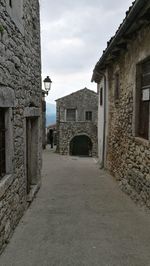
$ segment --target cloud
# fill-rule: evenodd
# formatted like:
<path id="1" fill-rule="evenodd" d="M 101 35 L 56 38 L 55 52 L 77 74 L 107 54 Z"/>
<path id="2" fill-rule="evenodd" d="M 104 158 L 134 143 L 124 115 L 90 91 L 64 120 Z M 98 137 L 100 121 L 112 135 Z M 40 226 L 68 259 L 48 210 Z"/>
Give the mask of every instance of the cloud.
<path id="1" fill-rule="evenodd" d="M 48 103 L 49 102 L 53 102 L 57 99 L 64 96 L 69 94 L 72 92 L 82 89 L 86 87 L 95 91 L 96 91 L 96 87 L 94 83 L 89 82 L 91 78 L 92 69 L 88 70 L 90 71 L 84 71 L 77 73 L 72 73 L 65 75 L 64 74 L 60 75 L 61 74 L 57 75 L 57 74 L 52 72 L 51 74 L 53 83 L 52 82 L 52 87 L 47 98 Z M 75 82 L 71 82 L 74 80 L 75 80 Z"/>
<path id="2" fill-rule="evenodd" d="M 92 74 L 92 70 L 99 59 L 104 49 L 106 48 L 107 42 L 115 32 L 125 16 L 125 12 L 131 4 L 132 0 L 93 0 L 78 0 L 74 1 L 70 0 L 57 0 L 53 1 L 45 0 L 40 0 L 41 10 L 41 23 L 42 45 L 42 69 L 43 75 L 48 74 L 54 76 L 56 87 L 56 98 L 57 96 L 57 92 L 61 93 L 61 90 L 57 88 L 63 85 L 65 81 L 66 86 L 63 90 L 71 92 L 72 88 L 81 89 L 82 84 L 87 84 L 87 78 L 89 86 L 93 86 L 90 82 Z"/>
<path id="3" fill-rule="evenodd" d="M 43 21 L 44 20 L 48 20 L 50 21 L 57 20 L 61 17 L 65 16 L 67 12 L 77 13 L 80 10 L 85 11 L 89 9 L 95 8 L 97 11 L 102 10 L 103 14 L 104 15 L 111 10 L 117 11 L 118 10 L 122 8 L 123 9 L 128 8 L 128 6 L 133 2 L 129 0 L 123 1 L 125 0 L 93 0 L 78 0 L 74 1 L 70 0 L 56 0 L 52 2 L 53 1 L 45 0 L 40 0 L 40 2 L 42 14 L 44 13 Z"/>

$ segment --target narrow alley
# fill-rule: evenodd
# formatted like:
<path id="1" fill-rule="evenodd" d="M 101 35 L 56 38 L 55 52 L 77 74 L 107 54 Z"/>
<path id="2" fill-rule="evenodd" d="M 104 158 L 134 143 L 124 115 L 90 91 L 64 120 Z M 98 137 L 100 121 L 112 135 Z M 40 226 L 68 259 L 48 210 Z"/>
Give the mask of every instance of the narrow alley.
<path id="1" fill-rule="evenodd" d="M 107 174 L 103 171 L 99 170 L 95 160 L 91 158 L 85 158 L 61 156 L 46 150 L 43 159 L 43 173 L 42 186 L 35 199 L 25 214 L 3 254 L 0 259 L 0 266 L 7 266 L 82 266 L 113 266 L 146 266 L 150 265 L 150 254 L 149 250 L 150 242 L 150 237 L 149 214 L 137 207 L 124 193 L 120 191 L 115 181 Z"/>

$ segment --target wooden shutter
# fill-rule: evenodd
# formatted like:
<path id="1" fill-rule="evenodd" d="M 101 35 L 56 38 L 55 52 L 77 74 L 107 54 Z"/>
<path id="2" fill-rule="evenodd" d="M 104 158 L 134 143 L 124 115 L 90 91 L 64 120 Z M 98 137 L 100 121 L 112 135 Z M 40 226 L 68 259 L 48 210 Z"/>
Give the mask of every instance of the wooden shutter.
<path id="1" fill-rule="evenodd" d="M 119 73 L 116 73 L 115 76 L 115 90 L 114 95 L 115 101 L 119 100 L 120 92 L 120 78 Z"/>
<path id="2" fill-rule="evenodd" d="M 66 120 L 69 121 L 76 121 L 76 109 L 67 109 Z"/>
<path id="3" fill-rule="evenodd" d="M 5 161 L 5 110 L 4 108 L 0 108 L 0 180 L 4 175 L 6 170 Z"/>
<path id="4" fill-rule="evenodd" d="M 139 125 L 139 134 L 142 138 L 147 139 L 149 139 L 149 125 L 150 103 L 150 60 L 142 64 L 141 68 L 141 83 L 140 100 Z"/>
<path id="5" fill-rule="evenodd" d="M 90 111 L 86 111 L 86 121 L 92 121 L 92 112 Z"/>

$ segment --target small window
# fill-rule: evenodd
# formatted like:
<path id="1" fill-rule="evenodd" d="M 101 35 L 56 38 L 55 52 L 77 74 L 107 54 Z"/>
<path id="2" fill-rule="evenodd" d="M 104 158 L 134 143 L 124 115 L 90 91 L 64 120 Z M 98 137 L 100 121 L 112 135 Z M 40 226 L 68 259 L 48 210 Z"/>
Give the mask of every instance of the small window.
<path id="1" fill-rule="evenodd" d="M 12 0 L 9 0 L 9 5 L 12 9 Z"/>
<path id="2" fill-rule="evenodd" d="M 23 0 L 5 0 L 6 2 L 6 9 L 8 13 L 12 20 L 15 24 L 21 33 L 24 34 L 23 16 Z"/>
<path id="3" fill-rule="evenodd" d="M 85 117 L 86 119 L 86 121 L 92 121 L 92 112 L 90 111 L 86 111 Z"/>
<path id="4" fill-rule="evenodd" d="M 103 88 L 101 86 L 100 91 L 100 106 L 104 105 L 103 104 Z"/>
<path id="5" fill-rule="evenodd" d="M 0 179 L 5 175 L 6 171 L 5 153 L 5 110 L 4 108 L 0 108 Z"/>
<path id="6" fill-rule="evenodd" d="M 138 78 L 140 79 L 138 83 L 139 85 L 138 89 L 137 87 L 138 93 L 138 97 L 137 102 L 139 109 L 139 114 L 137 117 L 138 121 L 136 121 L 138 124 L 138 136 L 139 136 L 145 139 L 150 140 L 150 60 L 149 60 L 141 64 L 140 65 L 140 72 L 138 73 L 139 77 Z"/>
<path id="7" fill-rule="evenodd" d="M 120 92 L 120 78 L 119 73 L 116 73 L 115 76 L 115 86 L 114 97 L 115 101 L 119 100 Z"/>
<path id="8" fill-rule="evenodd" d="M 67 109 L 66 112 L 66 121 L 76 121 L 76 109 Z"/>

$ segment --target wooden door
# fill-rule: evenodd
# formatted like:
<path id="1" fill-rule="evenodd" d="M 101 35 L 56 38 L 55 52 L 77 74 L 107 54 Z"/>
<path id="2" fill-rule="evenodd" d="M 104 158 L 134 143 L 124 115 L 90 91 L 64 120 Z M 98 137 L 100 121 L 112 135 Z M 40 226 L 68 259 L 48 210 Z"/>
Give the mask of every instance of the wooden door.
<path id="1" fill-rule="evenodd" d="M 91 156 L 92 146 L 91 140 L 85 135 L 82 135 L 74 137 L 70 146 L 72 150 L 72 155 L 79 156 Z"/>
<path id="2" fill-rule="evenodd" d="M 29 194 L 31 186 L 31 143 L 32 145 L 31 140 L 31 122 L 30 118 L 27 118 L 26 121 L 26 165 L 27 181 L 27 194 Z"/>

